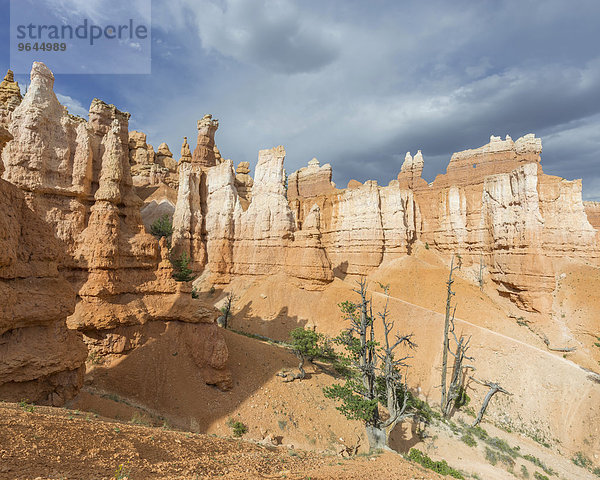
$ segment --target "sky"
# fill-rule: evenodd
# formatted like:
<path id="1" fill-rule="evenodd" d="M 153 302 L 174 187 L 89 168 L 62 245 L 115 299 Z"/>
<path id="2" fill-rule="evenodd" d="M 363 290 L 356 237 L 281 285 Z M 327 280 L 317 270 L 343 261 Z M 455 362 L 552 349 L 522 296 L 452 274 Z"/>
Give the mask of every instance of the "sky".
<path id="1" fill-rule="evenodd" d="M 285 164 L 288 174 L 302 167 L 313 157 L 333 166 L 333 180 L 341 188 L 350 180 L 376 180 L 384 186 L 397 176 L 406 152 L 422 151 L 425 161 L 424 177 L 429 181 L 444 172 L 453 152 L 485 145 L 493 135 L 517 138 L 530 132 L 543 139 L 542 164 L 546 173 L 572 179 L 583 178 L 583 199 L 600 201 L 600 5 L 597 0 L 453 0 L 404 1 L 388 0 L 152 0 L 151 74 L 56 74 L 55 93 L 72 114 L 84 115 L 95 96 L 131 113 L 130 129 L 142 130 L 155 147 L 166 141 L 178 159 L 183 136 L 187 136 L 193 148 L 197 134 L 196 121 L 209 112 L 221 122 L 215 140 L 223 157 L 256 165 L 258 150 L 284 144 L 287 154 Z M 97 19 L 110 14 L 100 0 L 34 0 L 60 10 L 74 21 L 85 15 Z M 9 68 L 9 0 L 0 0 L 0 40 L 6 47 L 0 54 L 0 71 Z M 23 73 L 15 76 L 23 87 L 30 79 Z"/>

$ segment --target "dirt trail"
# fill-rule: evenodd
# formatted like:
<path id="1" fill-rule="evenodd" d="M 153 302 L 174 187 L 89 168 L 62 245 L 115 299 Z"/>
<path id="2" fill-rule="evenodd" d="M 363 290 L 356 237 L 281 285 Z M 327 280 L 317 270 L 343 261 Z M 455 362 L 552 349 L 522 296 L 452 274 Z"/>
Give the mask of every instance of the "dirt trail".
<path id="1" fill-rule="evenodd" d="M 535 346 L 509 336 L 459 318 L 455 316 L 455 322 L 475 328 L 486 332 L 487 333 L 510 341 L 532 350 L 536 351 L 552 358 L 560 361 L 571 367 L 583 372 L 582 368 L 578 365 L 558 355 L 539 348 Z M 406 301 L 396 297 L 390 296 L 391 301 L 399 302 L 412 308 L 415 308 L 435 315 L 439 317 L 442 322 L 444 319 L 444 315 L 426 308 Z M 386 298 L 385 294 L 375 291 L 369 290 L 370 293 L 378 296 L 384 299 Z"/>

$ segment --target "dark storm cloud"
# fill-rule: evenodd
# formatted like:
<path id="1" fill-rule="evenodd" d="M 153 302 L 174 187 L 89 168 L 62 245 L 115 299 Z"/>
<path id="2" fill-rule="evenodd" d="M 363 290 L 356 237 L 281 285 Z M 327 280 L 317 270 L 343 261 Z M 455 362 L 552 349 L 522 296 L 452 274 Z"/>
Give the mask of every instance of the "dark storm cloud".
<path id="1" fill-rule="evenodd" d="M 422 150 L 426 162 L 425 175 L 428 181 L 444 171 L 453 152 L 486 144 L 491 135 L 511 135 L 514 139 L 531 132 L 542 138 L 544 171 L 570 179 L 583 177 L 585 198 L 600 199 L 599 141 L 600 119 L 600 36 L 597 21 L 600 17 L 600 1 L 497 1 L 361 1 L 211 0 L 173 0 L 153 2 L 153 75 L 148 78 L 123 79 L 118 85 L 119 93 L 132 113 L 132 127 L 146 131 L 153 145 L 165 141 L 177 152 L 183 135 L 195 139 L 195 120 L 210 112 L 221 121 L 216 141 L 224 157 L 255 164 L 258 149 L 284 144 L 287 151 L 286 168 L 289 173 L 303 166 L 314 156 L 333 165 L 334 179 L 341 187 L 350 179 L 375 179 L 385 185 L 397 175 L 406 151 Z M 72 95 L 62 84 L 60 93 Z M 90 100 L 75 98 L 86 106 Z"/>

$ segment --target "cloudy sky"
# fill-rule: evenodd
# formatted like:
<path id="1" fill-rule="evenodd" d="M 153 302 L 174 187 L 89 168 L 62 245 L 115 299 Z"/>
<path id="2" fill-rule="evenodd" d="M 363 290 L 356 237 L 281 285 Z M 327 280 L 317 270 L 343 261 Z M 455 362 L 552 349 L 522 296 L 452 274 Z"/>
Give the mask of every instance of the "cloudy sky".
<path id="1" fill-rule="evenodd" d="M 152 73 L 148 75 L 56 75 L 55 91 L 73 114 L 83 114 L 95 96 L 132 113 L 131 128 L 144 131 L 154 146 L 165 140 L 177 157 L 183 136 L 196 139 L 196 120 L 211 112 L 221 123 L 215 139 L 224 157 L 256 164 L 257 150 L 283 144 L 287 150 L 286 167 L 289 173 L 305 165 L 313 157 L 333 165 L 335 183 L 343 187 L 351 177 L 361 181 L 374 179 L 385 185 L 398 173 L 406 151 L 422 150 L 425 160 L 425 178 L 430 181 L 439 173 L 443 173 L 453 152 L 486 144 L 491 134 L 515 138 L 531 132 L 542 138 L 544 171 L 570 179 L 584 178 L 584 199 L 600 200 L 600 2 L 596 0 L 505 0 L 404 1 L 312 0 L 152 0 Z M 75 16 L 102 14 L 101 0 L 40 0 Z M 0 38 L 6 46 L 9 41 L 8 15 L 1 15 Z M 0 69 L 7 69 L 10 61 L 7 47 L 0 57 Z M 0 0 L 0 9 L 8 14 L 9 0 Z M 27 75 L 16 75 L 20 84 L 28 83 Z"/>

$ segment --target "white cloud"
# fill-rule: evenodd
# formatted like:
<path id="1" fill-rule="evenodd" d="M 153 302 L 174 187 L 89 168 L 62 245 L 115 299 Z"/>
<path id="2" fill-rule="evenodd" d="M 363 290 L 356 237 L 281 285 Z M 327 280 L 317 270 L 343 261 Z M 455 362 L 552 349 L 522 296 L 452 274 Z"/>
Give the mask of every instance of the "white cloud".
<path id="1" fill-rule="evenodd" d="M 78 101 L 67 95 L 63 95 L 59 93 L 56 93 L 57 98 L 62 105 L 66 106 L 69 112 L 74 115 L 82 117 L 88 119 L 88 110 Z"/>

